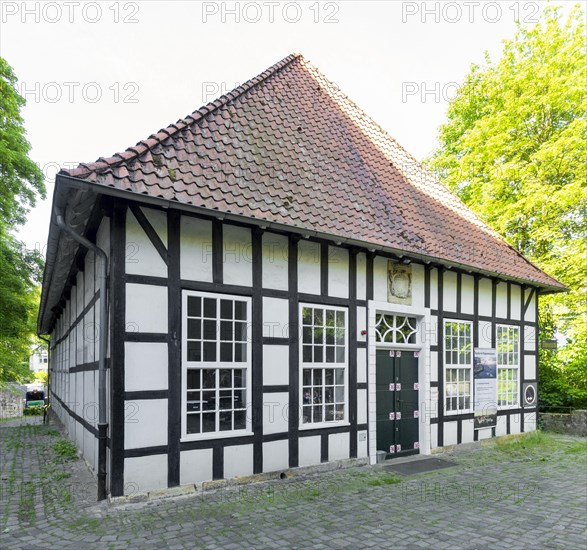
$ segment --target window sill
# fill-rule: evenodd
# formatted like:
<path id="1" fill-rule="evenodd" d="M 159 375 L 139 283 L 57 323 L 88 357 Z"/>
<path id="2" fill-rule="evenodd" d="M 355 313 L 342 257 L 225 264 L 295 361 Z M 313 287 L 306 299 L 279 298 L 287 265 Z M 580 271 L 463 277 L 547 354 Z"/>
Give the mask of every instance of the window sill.
<path id="1" fill-rule="evenodd" d="M 472 409 L 462 409 L 464 410 L 450 411 L 445 411 L 444 414 L 445 417 L 456 416 L 466 414 L 470 414 L 474 412 Z"/>
<path id="2" fill-rule="evenodd" d="M 335 421 L 331 422 L 312 423 L 304 424 L 300 424 L 299 431 L 310 431 L 314 429 L 335 428 L 337 427 L 350 426 L 350 422 L 346 421 Z"/>
<path id="3" fill-rule="evenodd" d="M 239 437 L 254 436 L 253 432 L 249 430 L 239 430 L 237 431 L 215 432 L 210 432 L 205 434 L 189 435 L 185 435 L 181 437 L 180 442 L 184 442 L 203 441 L 221 439 Z"/>
<path id="4" fill-rule="evenodd" d="M 517 404 L 513 404 L 511 405 L 498 406 L 498 411 L 510 410 L 519 409 L 521 405 Z"/>

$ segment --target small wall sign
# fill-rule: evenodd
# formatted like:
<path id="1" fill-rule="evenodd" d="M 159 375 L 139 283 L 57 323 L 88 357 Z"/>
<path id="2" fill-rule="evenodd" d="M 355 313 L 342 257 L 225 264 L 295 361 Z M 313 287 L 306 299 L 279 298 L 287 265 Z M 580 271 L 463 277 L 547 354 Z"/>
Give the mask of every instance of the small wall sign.
<path id="1" fill-rule="evenodd" d="M 390 383 L 389 386 L 389 391 L 393 392 L 394 390 L 395 392 L 395 385 L 394 383 Z"/>
<path id="2" fill-rule="evenodd" d="M 390 412 L 389 415 L 389 420 L 395 420 L 395 414 L 394 412 Z"/>

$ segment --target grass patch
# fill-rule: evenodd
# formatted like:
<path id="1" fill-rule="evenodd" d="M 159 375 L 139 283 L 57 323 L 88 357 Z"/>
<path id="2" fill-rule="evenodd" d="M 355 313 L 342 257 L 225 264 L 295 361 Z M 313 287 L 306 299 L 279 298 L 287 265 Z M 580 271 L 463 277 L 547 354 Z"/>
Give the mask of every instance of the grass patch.
<path id="1" fill-rule="evenodd" d="M 401 478 L 393 474 L 384 474 L 377 477 L 372 477 L 374 478 L 367 480 L 367 484 L 371 486 L 375 486 L 379 487 L 380 486 L 392 485 L 397 484 L 401 482 Z"/>
<path id="2" fill-rule="evenodd" d="M 495 442 L 495 448 L 501 452 L 514 455 L 527 454 L 530 452 L 541 452 L 558 446 L 559 442 L 555 441 L 551 436 L 539 431 L 513 435 L 496 439 Z"/>
<path id="3" fill-rule="evenodd" d="M 60 439 L 53 444 L 52 448 L 57 454 L 59 459 L 63 461 L 75 460 L 77 457 L 77 449 L 73 443 L 66 439 Z"/>

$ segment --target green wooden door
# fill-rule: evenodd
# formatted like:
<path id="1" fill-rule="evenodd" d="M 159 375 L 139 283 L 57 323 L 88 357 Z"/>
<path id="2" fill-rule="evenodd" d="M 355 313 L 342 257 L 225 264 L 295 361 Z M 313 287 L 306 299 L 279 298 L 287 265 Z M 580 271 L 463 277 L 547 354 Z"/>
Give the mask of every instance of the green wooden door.
<path id="1" fill-rule="evenodd" d="M 404 456 L 419 452 L 418 438 L 419 440 L 418 363 L 417 352 L 404 351 L 377 350 L 376 359 L 376 414 L 377 450 L 385 451 L 388 457 Z"/>

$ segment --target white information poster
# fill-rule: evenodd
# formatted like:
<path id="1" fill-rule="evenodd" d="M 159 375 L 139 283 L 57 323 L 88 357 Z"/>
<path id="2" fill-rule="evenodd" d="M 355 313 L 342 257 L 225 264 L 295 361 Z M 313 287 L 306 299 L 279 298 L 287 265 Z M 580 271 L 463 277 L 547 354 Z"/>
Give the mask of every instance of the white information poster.
<path id="1" fill-rule="evenodd" d="M 474 429 L 482 429 L 496 426 L 497 418 L 497 379 L 496 350 L 492 348 L 474 348 L 474 355 L 473 373 L 474 387 Z"/>

